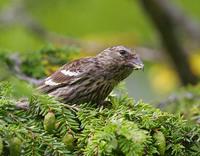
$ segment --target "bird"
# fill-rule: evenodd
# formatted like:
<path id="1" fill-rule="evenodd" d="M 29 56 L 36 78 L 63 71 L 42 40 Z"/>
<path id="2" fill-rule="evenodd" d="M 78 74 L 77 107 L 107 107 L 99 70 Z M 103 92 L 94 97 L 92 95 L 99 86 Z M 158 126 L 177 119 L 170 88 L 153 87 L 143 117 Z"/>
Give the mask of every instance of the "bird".
<path id="1" fill-rule="evenodd" d="M 119 83 L 126 78 L 135 70 L 140 70 L 144 68 L 144 65 L 140 58 L 138 54 L 137 54 L 131 49 L 124 46 L 114 46 L 106 49 L 101 52 L 95 56 L 82 58 L 75 60 L 64 65 L 51 75 L 48 77 L 39 85 L 37 89 L 42 93 L 48 94 L 50 96 L 54 97 L 60 101 L 67 104 L 73 104 L 94 103 L 99 104 L 104 102 L 106 98 L 111 92 L 114 88 Z"/>

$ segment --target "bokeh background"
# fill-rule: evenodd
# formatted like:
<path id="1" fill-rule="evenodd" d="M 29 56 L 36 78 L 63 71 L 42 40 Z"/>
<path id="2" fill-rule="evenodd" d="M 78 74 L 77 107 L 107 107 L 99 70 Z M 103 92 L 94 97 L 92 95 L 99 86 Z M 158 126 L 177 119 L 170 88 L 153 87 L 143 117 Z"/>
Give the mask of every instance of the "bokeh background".
<path id="1" fill-rule="evenodd" d="M 107 47 L 117 45 L 124 45 L 135 49 L 140 55 L 145 64 L 145 71 L 136 71 L 126 80 L 126 84 L 129 94 L 136 99 L 142 99 L 149 102 L 161 99 L 166 97 L 172 92 L 185 85 L 193 84 L 197 84 L 200 76 L 200 29 L 199 25 L 200 17 L 200 1 L 196 0 L 178 0 L 158 2 L 157 0 L 98 0 L 16 0 L 0 0 L 0 55 L 1 59 L 0 66 L 0 81 L 9 80 L 15 87 L 15 91 L 16 96 L 25 96 L 30 94 L 31 86 L 15 77 L 14 72 L 10 72 L 10 68 L 5 65 L 2 60 L 9 55 L 10 56 L 14 53 L 19 53 L 24 64 L 22 71 L 27 75 L 37 79 L 42 78 L 50 74 L 57 69 L 59 65 L 72 59 L 90 55 L 94 55 Z M 165 44 L 170 41 L 177 41 L 177 43 L 171 44 Z M 11 66 L 13 62 L 6 59 Z M 157 8 L 155 7 L 157 2 L 163 4 L 158 4 Z M 178 47 L 179 50 L 172 51 Z M 183 74 L 179 74 L 180 69 Z M 173 55 L 177 51 L 177 55 Z M 58 59 L 51 60 L 56 57 Z M 178 55 L 178 57 L 172 58 Z"/>

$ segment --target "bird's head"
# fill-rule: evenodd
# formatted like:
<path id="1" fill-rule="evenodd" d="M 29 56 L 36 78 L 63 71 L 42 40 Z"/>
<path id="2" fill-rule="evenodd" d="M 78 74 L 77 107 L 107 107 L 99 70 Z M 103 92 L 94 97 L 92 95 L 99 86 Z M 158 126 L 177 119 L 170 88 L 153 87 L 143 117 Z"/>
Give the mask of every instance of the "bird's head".
<path id="1" fill-rule="evenodd" d="M 144 65 L 139 56 L 135 52 L 130 49 L 123 46 L 113 46 L 115 47 L 108 48 L 104 50 L 104 51 L 97 55 L 97 58 L 100 58 L 101 60 L 105 65 L 108 68 L 119 73 L 119 74 L 124 75 L 124 78 L 121 79 L 123 79 L 127 77 L 133 70 L 140 70 L 144 68 Z"/>
<path id="2" fill-rule="evenodd" d="M 98 55 L 97 56 L 101 57 L 106 63 L 110 63 L 115 66 L 115 65 L 127 68 L 131 68 L 136 70 L 143 69 L 144 67 L 144 65 L 139 56 L 135 52 L 130 49 L 123 46 L 113 46 L 115 47 L 108 48 L 106 49 Z"/>

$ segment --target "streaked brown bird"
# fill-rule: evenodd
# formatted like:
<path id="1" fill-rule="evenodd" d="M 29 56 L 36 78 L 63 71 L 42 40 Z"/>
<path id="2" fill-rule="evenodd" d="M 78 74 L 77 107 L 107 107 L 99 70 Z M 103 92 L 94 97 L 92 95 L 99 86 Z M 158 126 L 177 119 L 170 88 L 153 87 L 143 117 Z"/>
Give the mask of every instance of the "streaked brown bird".
<path id="1" fill-rule="evenodd" d="M 55 97 L 65 103 L 75 104 L 88 103 L 88 102 L 97 103 L 102 103 L 109 94 L 118 83 L 126 78 L 131 74 L 133 70 L 143 69 L 144 65 L 137 54 L 132 52 L 131 49 L 127 48 L 123 46 L 116 46 L 114 47 L 108 48 L 103 51 L 94 57 L 81 58 L 70 63 L 63 65 L 60 69 L 44 80 L 44 81 L 38 88 L 41 92 L 46 93 L 51 96 Z"/>

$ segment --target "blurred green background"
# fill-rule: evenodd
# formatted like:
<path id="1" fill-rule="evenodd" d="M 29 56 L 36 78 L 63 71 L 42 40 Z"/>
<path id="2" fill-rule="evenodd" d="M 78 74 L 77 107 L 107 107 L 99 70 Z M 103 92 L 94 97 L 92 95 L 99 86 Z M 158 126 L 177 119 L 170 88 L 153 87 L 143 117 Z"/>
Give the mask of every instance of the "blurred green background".
<path id="1" fill-rule="evenodd" d="M 97 53 L 107 47 L 115 45 L 124 45 L 132 48 L 136 47 L 137 51 L 141 56 L 145 63 L 145 72 L 138 71 L 134 72 L 126 81 L 126 85 L 130 95 L 137 99 L 142 99 L 145 101 L 150 101 L 160 99 L 166 96 L 171 92 L 181 86 L 176 73 L 166 55 L 164 61 L 157 59 L 156 55 L 160 56 L 163 50 L 161 47 L 160 39 L 154 26 L 149 18 L 146 14 L 137 0 L 63 0 L 0 0 L 0 19 L 5 19 L 0 22 L 0 50 L 15 52 L 30 54 L 32 58 L 31 52 L 37 51 L 50 44 L 56 47 L 62 47 L 70 45 L 78 47 L 80 52 L 79 54 L 75 53 L 73 58 L 81 57 Z M 200 20 L 200 1 L 196 0 L 174 0 L 173 3 L 181 8 L 189 17 L 198 21 Z M 189 57 L 193 72 L 200 77 L 200 61 L 199 48 L 195 47 L 189 50 L 193 52 Z M 16 87 L 19 96 L 28 94 L 27 91 L 30 86 L 23 87 L 19 81 L 14 78 L 12 81 Z M 152 49 L 157 51 L 152 55 L 154 59 L 148 58 L 148 49 Z M 6 70 L 1 68 L 1 80 L 7 79 L 6 75 Z M 147 49 L 144 54 L 140 50 L 142 49 Z M 19 87 L 20 89 L 25 91 L 18 92 Z M 47 75 L 51 73 L 47 71 Z"/>

